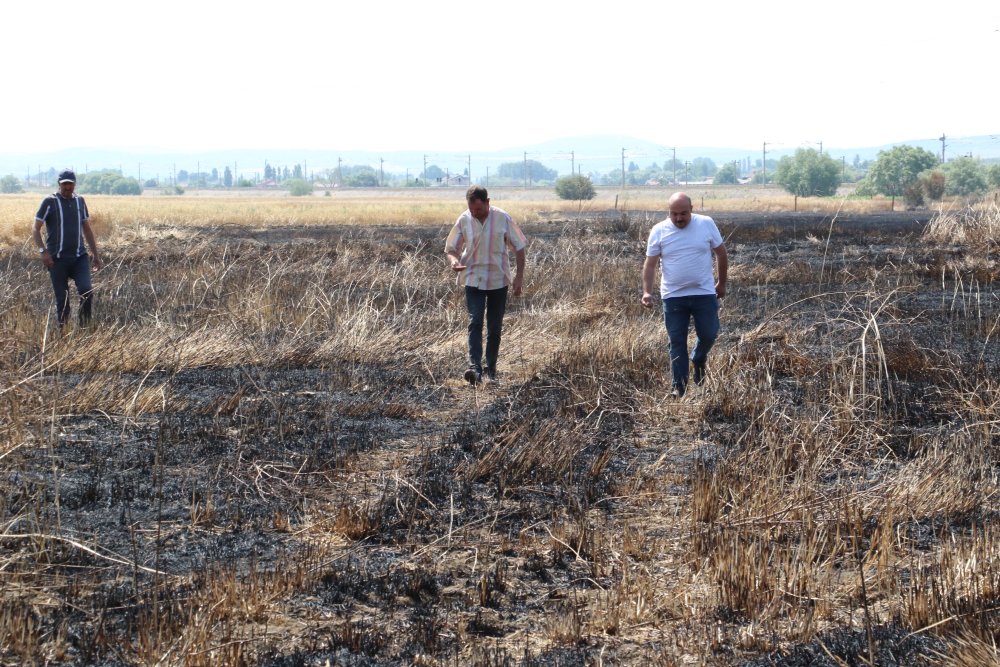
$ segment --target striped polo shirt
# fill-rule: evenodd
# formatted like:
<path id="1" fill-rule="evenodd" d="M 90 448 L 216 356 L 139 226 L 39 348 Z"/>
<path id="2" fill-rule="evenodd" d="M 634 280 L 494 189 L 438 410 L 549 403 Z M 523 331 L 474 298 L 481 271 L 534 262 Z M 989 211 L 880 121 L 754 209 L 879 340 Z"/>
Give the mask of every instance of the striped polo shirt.
<path id="1" fill-rule="evenodd" d="M 60 194 L 56 193 L 45 198 L 35 216 L 36 220 L 45 222 L 47 234 L 46 244 L 49 254 L 56 259 L 65 256 L 78 257 L 86 253 L 82 225 L 90 218 L 84 198 L 74 194 L 68 198 L 63 198 Z"/>
<path id="2" fill-rule="evenodd" d="M 467 268 L 458 275 L 458 284 L 485 290 L 500 289 L 510 284 L 512 279 L 508 248 L 516 251 L 523 250 L 527 244 L 527 239 L 519 227 L 506 212 L 501 209 L 491 206 L 485 222 L 479 222 L 468 209 L 457 219 L 447 238 L 445 252 L 461 252 L 461 261 Z"/>

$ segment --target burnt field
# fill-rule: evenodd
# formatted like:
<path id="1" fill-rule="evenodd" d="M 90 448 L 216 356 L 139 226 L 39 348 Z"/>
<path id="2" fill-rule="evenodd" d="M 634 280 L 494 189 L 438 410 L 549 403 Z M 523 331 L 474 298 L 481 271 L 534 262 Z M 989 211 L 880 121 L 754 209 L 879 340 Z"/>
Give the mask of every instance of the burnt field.
<path id="1" fill-rule="evenodd" d="M 530 224 L 526 294 L 508 304 L 497 388 L 463 384 L 465 310 L 442 256 L 444 225 L 173 225 L 102 239 L 108 266 L 94 278 L 99 292 L 93 326 L 56 335 L 46 320 L 51 298 L 47 278 L 30 252 L 12 252 L 2 272 L 0 374 L 0 664 L 111 665 L 889 665 L 1000 664 L 995 644 L 1000 618 L 1000 386 L 999 216 L 994 206 L 945 216 L 717 214 L 730 256 L 730 286 L 706 385 L 673 402 L 661 315 L 639 306 L 639 275 L 653 213 L 557 215 Z"/>

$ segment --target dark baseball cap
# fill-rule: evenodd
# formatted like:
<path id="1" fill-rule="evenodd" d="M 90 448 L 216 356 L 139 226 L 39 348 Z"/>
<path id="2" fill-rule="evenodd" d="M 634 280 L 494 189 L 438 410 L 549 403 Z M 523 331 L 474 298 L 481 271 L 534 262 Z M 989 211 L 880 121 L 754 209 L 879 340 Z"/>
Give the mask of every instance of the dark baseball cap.
<path id="1" fill-rule="evenodd" d="M 76 183 L 76 176 L 74 170 L 64 170 L 59 173 L 58 178 L 59 183 L 69 182 Z"/>

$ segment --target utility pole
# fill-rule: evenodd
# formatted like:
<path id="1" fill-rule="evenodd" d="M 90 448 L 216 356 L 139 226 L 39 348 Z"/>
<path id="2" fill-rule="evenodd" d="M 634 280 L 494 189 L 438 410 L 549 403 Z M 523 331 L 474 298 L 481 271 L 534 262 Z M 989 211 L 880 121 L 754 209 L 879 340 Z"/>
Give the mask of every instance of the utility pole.
<path id="1" fill-rule="evenodd" d="M 621 187 L 623 191 L 625 188 L 625 153 L 626 149 L 622 147 L 621 156 L 621 166 L 622 172 Z"/>
<path id="2" fill-rule="evenodd" d="M 941 154 L 941 162 L 944 163 L 945 161 L 945 150 L 946 146 L 945 142 L 947 138 L 943 132 L 939 140 L 942 145 Z"/>
<path id="3" fill-rule="evenodd" d="M 472 184 L 471 161 L 471 154 L 467 156 L 467 174 L 470 186 Z"/>
<path id="4" fill-rule="evenodd" d="M 486 180 L 484 186 L 488 188 L 489 186 L 488 179 L 489 181 L 489 168 L 490 167 L 486 166 Z"/>
<path id="5" fill-rule="evenodd" d="M 384 186 L 384 171 L 383 167 L 384 163 L 384 158 L 383 160 L 380 156 L 380 187 Z"/>
<path id="6" fill-rule="evenodd" d="M 338 157 L 337 161 L 338 165 L 337 172 L 338 170 L 338 185 L 341 186 L 343 185 L 342 176 L 342 167 L 341 169 L 342 158 Z"/>
<path id="7" fill-rule="evenodd" d="M 425 184 L 426 186 L 427 178 L 426 174 L 427 168 L 427 155 L 423 155 L 423 171 L 422 175 L 425 180 Z"/>
<path id="8" fill-rule="evenodd" d="M 821 141 L 819 141 L 819 155 L 822 155 L 823 153 L 823 142 Z"/>
<path id="9" fill-rule="evenodd" d="M 846 155 L 842 157 L 842 182 L 846 182 Z"/>
<path id="10" fill-rule="evenodd" d="M 673 176 L 673 180 L 675 184 L 677 183 L 676 166 L 677 166 L 676 157 L 676 149 L 675 146 L 672 150 L 672 158 Z"/>
<path id="11" fill-rule="evenodd" d="M 766 146 L 769 144 L 765 141 L 763 144 L 763 150 L 762 165 L 763 175 L 762 182 L 765 186 L 767 181 L 766 174 Z"/>
<path id="12" fill-rule="evenodd" d="M 575 152 L 571 150 L 571 175 L 576 173 L 575 172 Z"/>
<path id="13" fill-rule="evenodd" d="M 525 189 L 527 189 L 528 185 L 528 179 L 527 156 L 527 152 L 524 152 L 523 164 Z"/>

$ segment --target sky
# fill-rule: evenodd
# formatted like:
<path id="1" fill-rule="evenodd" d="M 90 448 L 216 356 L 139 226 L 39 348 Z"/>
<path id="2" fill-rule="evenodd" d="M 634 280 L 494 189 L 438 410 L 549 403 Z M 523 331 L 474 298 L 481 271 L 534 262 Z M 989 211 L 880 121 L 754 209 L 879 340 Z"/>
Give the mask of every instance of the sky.
<path id="1" fill-rule="evenodd" d="M 763 0 L 565 2 L 561 0 L 438 0 L 251 1 L 177 0 L 158 4 L 114 0 L 15 2 L 1 9 L 0 52 L 6 65 L 2 83 L 4 106 L 0 152 L 38 152 L 80 147 L 137 150 L 202 151 L 248 148 L 362 150 L 484 151 L 595 134 L 627 135 L 667 146 L 762 147 L 871 146 L 928 138 L 1000 134 L 1000 90 L 993 71 L 1000 59 L 1000 3 L 981 0 L 843 0 L 827 3 Z"/>

